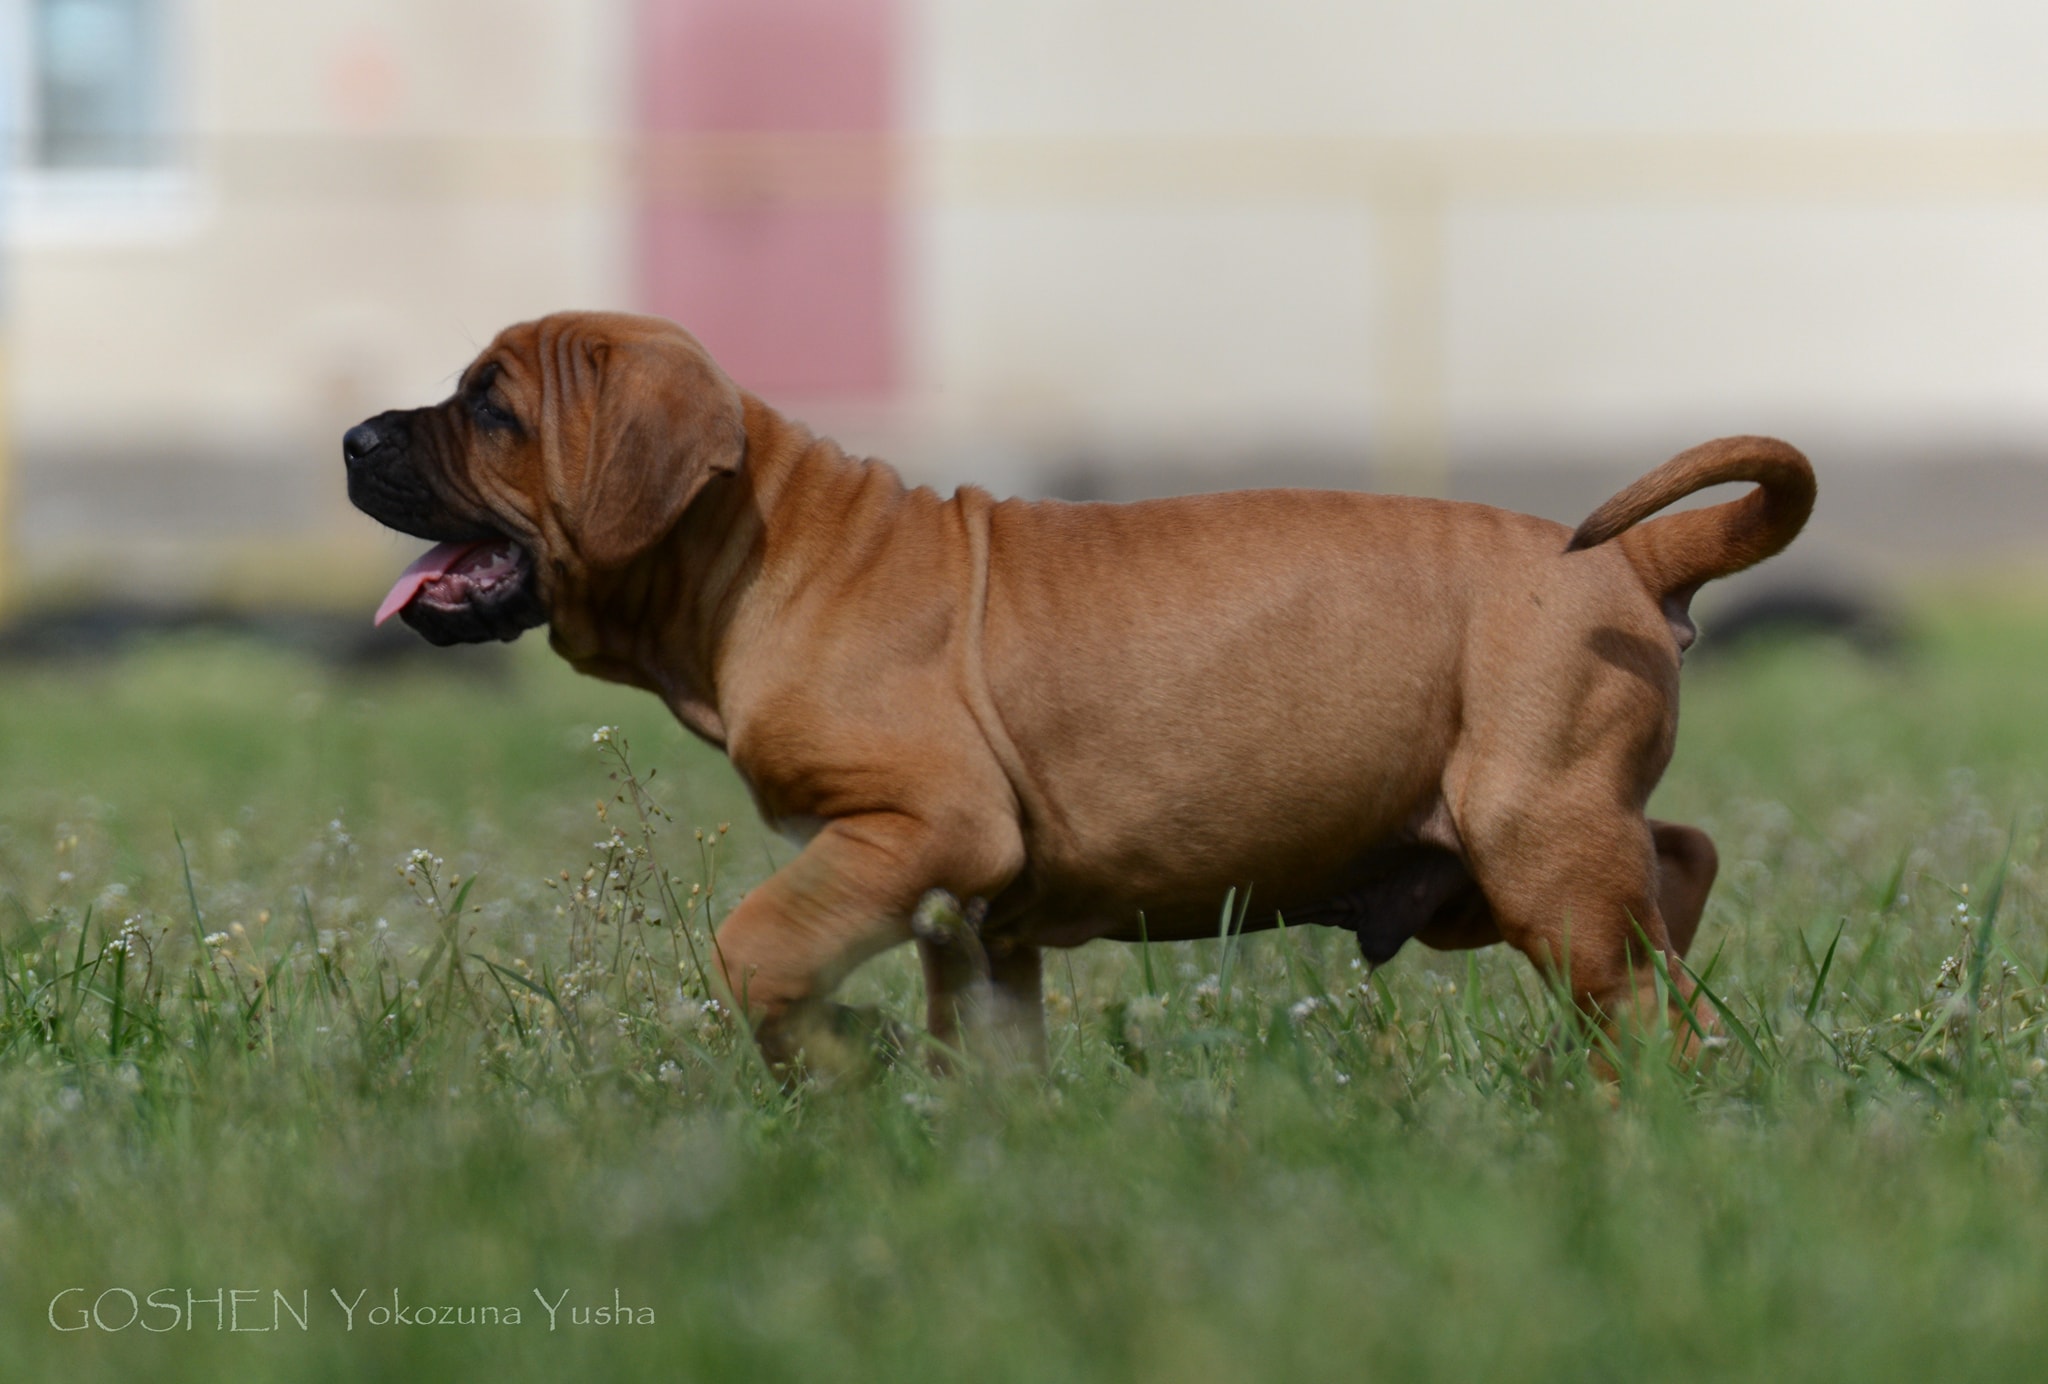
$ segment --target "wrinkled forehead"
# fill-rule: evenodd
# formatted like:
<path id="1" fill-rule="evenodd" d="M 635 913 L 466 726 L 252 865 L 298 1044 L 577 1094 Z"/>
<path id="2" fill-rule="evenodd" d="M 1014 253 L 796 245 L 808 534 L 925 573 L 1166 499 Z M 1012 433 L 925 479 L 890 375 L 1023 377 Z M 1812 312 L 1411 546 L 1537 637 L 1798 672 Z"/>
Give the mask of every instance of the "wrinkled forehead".
<path id="1" fill-rule="evenodd" d="M 573 382 L 609 348 L 629 348 L 637 358 L 655 359 L 700 387 L 731 389 L 709 352 L 689 333 L 675 324 L 659 318 L 608 312 L 567 312 L 515 324 L 500 331 L 464 371 L 457 391 L 464 393 L 486 389 L 499 380 L 513 389 L 522 386 L 544 390 Z"/>
<path id="2" fill-rule="evenodd" d="M 494 363 L 503 369 L 535 373 L 545 368 L 549 358 L 601 346 L 626 346 L 661 340 L 698 349 L 693 339 L 671 323 L 627 314 L 592 312 L 565 312 L 513 324 L 500 331 L 464 372 L 465 380 Z"/>
<path id="3" fill-rule="evenodd" d="M 458 393 L 466 393 L 472 389 L 485 386 L 495 377 L 508 372 L 516 378 L 530 377 L 534 373 L 539 357 L 539 322 L 522 322 L 501 330 L 463 371 L 458 384 Z"/>

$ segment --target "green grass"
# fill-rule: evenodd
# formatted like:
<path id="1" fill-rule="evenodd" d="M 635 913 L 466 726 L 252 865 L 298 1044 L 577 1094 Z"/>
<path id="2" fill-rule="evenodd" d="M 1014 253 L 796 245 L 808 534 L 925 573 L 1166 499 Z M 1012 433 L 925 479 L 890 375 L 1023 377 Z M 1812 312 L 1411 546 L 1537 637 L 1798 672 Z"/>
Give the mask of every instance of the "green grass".
<path id="1" fill-rule="evenodd" d="M 707 928 L 789 849 L 762 833 L 732 773 L 643 697 L 574 678 L 533 646 L 497 678 L 346 678 L 240 645 L 170 643 L 112 664 L 0 673 L 0 1379 L 608 1378 L 1093 1380 L 2035 1377 L 2048 1344 L 2047 913 L 2042 902 L 2048 615 L 1950 606 L 1933 612 L 1911 657 L 1880 667 L 1828 646 L 1783 647 L 1688 671 L 1682 743 L 1655 810 L 1710 830 L 1725 861 L 1694 960 L 1731 1016 L 1705 1068 L 1684 1074 L 1637 1053 L 1617 1095 L 1562 1049 L 1547 1083 L 1528 1074 L 1559 1028 L 1554 1004 L 1515 956 L 1407 953 L 1368 982 L 1347 937 L 1305 930 L 1152 950 L 1152 992 L 1140 950 L 1101 943 L 1050 964 L 1050 1077 L 936 1081 L 911 1062 L 864 1082 L 781 1090 L 703 988 Z M 202 1303 L 196 1329 L 56 1332 L 50 1302 L 67 1324 L 103 1290 L 254 1291 L 237 1334 Z M 917 1019 L 915 965 L 899 954 L 857 977 L 851 997 Z M 518 1326 L 370 1324 L 394 1293 L 407 1307 L 520 1308 Z M 614 1294 L 653 1324 L 571 1325 Z M 273 1291 L 310 1310 L 307 1328 L 275 1313 Z M 613 752 L 628 741 L 645 800 Z"/>

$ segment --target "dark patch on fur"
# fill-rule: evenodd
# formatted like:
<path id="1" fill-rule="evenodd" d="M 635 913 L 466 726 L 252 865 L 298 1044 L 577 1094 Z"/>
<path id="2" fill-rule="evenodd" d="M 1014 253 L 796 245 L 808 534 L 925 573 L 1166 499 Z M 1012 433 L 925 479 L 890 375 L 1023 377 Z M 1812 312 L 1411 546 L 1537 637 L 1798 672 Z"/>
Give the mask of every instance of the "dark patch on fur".
<path id="1" fill-rule="evenodd" d="M 1398 953 L 1408 940 L 1431 926 L 1454 926 L 1476 912 L 1485 914 L 1486 902 L 1464 861 L 1455 853 L 1437 846 L 1409 844 L 1379 849 L 1360 861 L 1352 881 L 1336 894 L 1288 914 L 1288 921 L 1337 927 L 1356 933 L 1363 958 L 1372 966 L 1382 965 Z"/>

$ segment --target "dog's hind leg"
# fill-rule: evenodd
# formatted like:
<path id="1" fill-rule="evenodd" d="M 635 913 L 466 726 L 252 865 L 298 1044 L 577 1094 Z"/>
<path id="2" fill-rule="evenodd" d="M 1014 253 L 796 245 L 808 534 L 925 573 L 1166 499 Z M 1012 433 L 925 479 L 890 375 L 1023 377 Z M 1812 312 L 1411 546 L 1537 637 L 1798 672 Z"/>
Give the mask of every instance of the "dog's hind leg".
<path id="1" fill-rule="evenodd" d="M 1718 871 L 1718 855 L 1710 837 L 1695 827 L 1652 819 L 1650 823 L 1657 859 L 1659 908 L 1674 952 L 1681 958 L 1689 956 L 1706 901 Z M 1475 890 L 1455 895 L 1414 932 L 1416 939 L 1437 950 L 1460 950 L 1488 946 L 1503 939 L 1489 906 Z"/>
<path id="2" fill-rule="evenodd" d="M 1665 996 L 1680 1052 L 1693 1051 L 1692 1027 L 1679 1012 L 1679 1006 L 1695 1006 L 1692 985 L 1676 962 L 1677 948 L 1660 906 L 1664 871 L 1649 822 L 1609 805 L 1551 801 L 1539 812 L 1516 805 L 1461 823 L 1472 867 L 1503 936 L 1549 977 L 1567 986 L 1577 1007 L 1613 1034 L 1647 1029 L 1667 1020 L 1659 1011 L 1660 968 L 1669 976 Z M 1705 899 L 1703 888 L 1694 893 L 1701 871 L 1680 872 L 1686 906 Z M 1683 919 L 1689 930 L 1698 924 L 1696 910 Z"/>

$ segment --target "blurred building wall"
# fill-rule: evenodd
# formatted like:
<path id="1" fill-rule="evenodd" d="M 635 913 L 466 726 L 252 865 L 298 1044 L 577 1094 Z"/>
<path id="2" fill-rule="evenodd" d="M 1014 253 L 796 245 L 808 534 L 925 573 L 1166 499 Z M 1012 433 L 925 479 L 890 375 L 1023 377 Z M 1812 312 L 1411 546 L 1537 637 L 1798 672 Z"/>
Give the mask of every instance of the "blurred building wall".
<path id="1" fill-rule="evenodd" d="M 896 185 L 900 28 L 895 0 L 643 0 L 636 39 L 638 86 L 638 286 L 645 308 L 687 324 L 730 372 L 767 396 L 892 398 L 898 388 L 901 222 Z"/>
<path id="2" fill-rule="evenodd" d="M 338 433 L 373 410 L 440 398 L 465 360 L 504 323 L 570 303 L 627 305 L 632 299 L 626 162 L 619 134 L 630 113 L 629 8 L 593 0 L 154 0 L 164 93 L 149 156 L 114 166 L 25 167 L 17 178 L 12 257 L 20 552 L 30 577 L 46 589 L 108 585 L 301 597 L 332 581 L 322 568 L 389 545 L 347 510 L 338 462 Z M 17 66 L 32 61 L 34 0 L 10 0 Z"/>
<path id="3" fill-rule="evenodd" d="M 665 310 L 699 331 L 743 381 L 922 479 L 1030 493 L 1125 494 L 1259 482 L 1371 485 L 1476 495 L 1575 518 L 1618 480 L 1705 435 L 1773 430 L 1806 444 L 1825 468 L 1821 540 L 1941 562 L 2039 546 L 2048 493 L 2048 86 L 2048 12 L 2010 0 L 1657 0 L 1637 6 L 1332 0 L 27 0 L 0 0 L 0 57 L 23 76 L 9 230 L 18 553 L 39 592 L 107 585 L 297 597 L 343 587 L 408 549 L 345 509 L 335 439 L 365 413 L 438 398 L 472 351 L 504 323 L 564 305 Z M 35 31 L 48 5 L 149 12 L 155 118 L 118 167 L 38 166 Z"/>
<path id="4" fill-rule="evenodd" d="M 949 474 L 1013 464 L 1021 483 L 1064 452 L 1080 487 L 1112 494 L 1263 474 L 1479 493 L 1577 518 L 1614 480 L 1704 436 L 1778 431 L 1810 447 L 1830 475 L 1821 532 L 1840 514 L 1876 548 L 1960 554 L 1986 535 L 2037 545 L 2048 386 L 2048 11 L 2007 0 L 1742 0 L 1721 4 L 1261 3 L 1256 0 L 1053 0 L 1029 5 L 937 0 L 924 6 L 911 121 L 931 141 L 919 175 L 913 375 Z"/>

